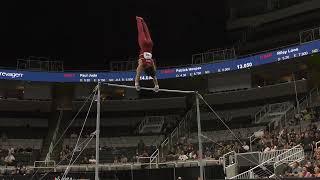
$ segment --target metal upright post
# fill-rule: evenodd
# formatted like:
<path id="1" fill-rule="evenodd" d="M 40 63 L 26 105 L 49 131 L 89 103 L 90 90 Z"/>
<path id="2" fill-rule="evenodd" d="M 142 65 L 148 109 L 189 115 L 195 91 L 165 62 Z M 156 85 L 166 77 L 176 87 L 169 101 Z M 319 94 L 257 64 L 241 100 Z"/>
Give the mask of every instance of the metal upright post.
<path id="1" fill-rule="evenodd" d="M 97 94 L 97 112 L 96 129 L 95 135 L 96 137 L 96 156 L 95 173 L 95 180 L 99 180 L 99 141 L 100 125 L 100 101 L 101 97 L 100 90 L 100 83 L 98 83 L 97 88 L 98 93 Z"/>
<path id="2" fill-rule="evenodd" d="M 201 138 L 202 134 L 201 129 L 200 114 L 199 101 L 199 96 L 197 92 L 195 93 L 196 99 L 196 106 L 197 118 L 198 134 L 198 139 L 199 153 L 200 169 L 200 180 L 204 180 L 203 177 L 203 168 L 202 155 L 203 157 L 202 144 Z"/>

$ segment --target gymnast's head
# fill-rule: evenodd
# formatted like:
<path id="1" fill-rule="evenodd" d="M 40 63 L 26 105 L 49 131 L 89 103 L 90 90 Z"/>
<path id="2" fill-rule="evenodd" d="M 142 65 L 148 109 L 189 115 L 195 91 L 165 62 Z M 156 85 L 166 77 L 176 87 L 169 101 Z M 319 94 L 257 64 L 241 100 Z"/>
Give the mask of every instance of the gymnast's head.
<path id="1" fill-rule="evenodd" d="M 150 66 L 152 65 L 145 67 L 144 69 L 144 73 L 148 76 L 155 77 L 156 76 L 156 72 L 154 66 Z"/>

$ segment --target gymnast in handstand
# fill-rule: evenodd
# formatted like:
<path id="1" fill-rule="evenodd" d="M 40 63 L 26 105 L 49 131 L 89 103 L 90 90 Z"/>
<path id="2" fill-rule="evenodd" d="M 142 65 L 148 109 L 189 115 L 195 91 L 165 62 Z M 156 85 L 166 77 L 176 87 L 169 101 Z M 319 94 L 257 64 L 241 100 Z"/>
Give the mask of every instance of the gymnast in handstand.
<path id="1" fill-rule="evenodd" d="M 138 63 L 138 66 L 136 70 L 135 85 L 136 88 L 139 92 L 140 88 L 139 82 L 141 73 L 144 71 L 145 74 L 152 77 L 154 84 L 154 91 L 158 92 L 159 88 L 158 82 L 156 76 L 156 67 L 153 59 L 152 58 L 152 53 L 153 43 L 147 26 L 143 18 L 137 16 L 136 19 L 137 23 L 138 35 L 138 42 L 140 47 L 140 51 Z"/>

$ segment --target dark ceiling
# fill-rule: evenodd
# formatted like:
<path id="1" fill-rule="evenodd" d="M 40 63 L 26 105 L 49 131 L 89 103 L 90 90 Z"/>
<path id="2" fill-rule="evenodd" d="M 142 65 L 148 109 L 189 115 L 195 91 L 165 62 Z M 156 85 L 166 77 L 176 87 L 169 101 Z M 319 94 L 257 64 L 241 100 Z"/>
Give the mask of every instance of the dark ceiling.
<path id="1" fill-rule="evenodd" d="M 107 69 L 109 60 L 123 60 L 129 57 L 136 57 L 138 50 L 135 17 L 137 15 L 144 17 L 150 27 L 152 36 L 155 44 L 154 49 L 154 55 L 158 60 L 160 64 L 169 65 L 174 65 L 190 63 L 192 54 L 197 52 L 219 47 L 223 47 L 226 42 L 225 32 L 226 12 L 225 1 L 143 1 L 127 0 L 105 1 L 21 1 L 10 0 L 2 2 L 0 11 L 1 29 L 0 27 L 1 61 L 0 66 L 16 66 L 16 58 L 24 58 L 29 56 L 48 57 L 54 60 L 64 61 L 66 69 L 75 69 L 79 68 L 86 69 Z"/>

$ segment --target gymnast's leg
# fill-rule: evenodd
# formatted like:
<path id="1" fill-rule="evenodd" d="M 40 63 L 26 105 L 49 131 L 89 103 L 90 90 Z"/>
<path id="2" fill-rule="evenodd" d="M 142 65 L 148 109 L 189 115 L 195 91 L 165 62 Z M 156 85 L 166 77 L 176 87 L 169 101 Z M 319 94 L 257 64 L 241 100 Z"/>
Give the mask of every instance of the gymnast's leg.
<path id="1" fill-rule="evenodd" d="M 137 22 L 138 36 L 138 43 L 140 47 L 141 51 L 143 49 L 143 45 L 145 40 L 146 40 L 145 33 L 144 34 L 143 19 L 140 17 L 136 17 Z"/>
<path id="2" fill-rule="evenodd" d="M 138 36 L 138 43 L 140 47 L 140 52 L 141 54 L 145 52 L 147 52 L 152 53 L 153 43 L 150 34 L 149 30 L 144 20 L 140 17 L 136 17 L 137 22 Z"/>
<path id="3" fill-rule="evenodd" d="M 150 33 L 148 27 L 143 19 L 142 20 L 142 21 L 144 33 L 146 40 L 147 41 L 151 44 L 153 45 L 153 44 Z"/>

